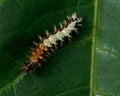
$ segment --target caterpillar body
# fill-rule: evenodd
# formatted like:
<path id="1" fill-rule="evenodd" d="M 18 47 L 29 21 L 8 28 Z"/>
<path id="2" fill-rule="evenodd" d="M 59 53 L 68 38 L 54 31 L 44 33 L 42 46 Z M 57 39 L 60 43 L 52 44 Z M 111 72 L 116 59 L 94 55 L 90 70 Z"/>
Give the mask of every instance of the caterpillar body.
<path id="1" fill-rule="evenodd" d="M 31 53 L 31 56 L 29 56 L 28 61 L 23 63 L 22 68 L 23 72 L 27 73 L 31 70 L 36 66 L 37 66 L 41 67 L 42 65 L 42 63 L 40 62 L 45 61 L 47 60 L 45 59 L 49 54 L 53 52 L 55 47 L 58 45 L 58 40 L 61 43 L 65 40 L 63 39 L 67 37 L 69 40 L 72 36 L 71 35 L 72 32 L 78 32 L 78 26 L 82 26 L 81 21 L 82 23 L 82 18 L 83 17 L 79 18 L 78 17 L 75 12 L 74 14 L 71 14 L 73 15 L 69 17 L 68 15 L 67 17 L 68 21 L 66 22 L 64 19 L 64 24 L 60 23 L 60 29 L 57 29 L 54 25 L 54 32 L 51 34 L 47 32 L 46 33 L 47 36 L 45 38 L 39 37 L 40 38 L 40 42 L 39 43 L 35 43 L 36 47 L 36 48 L 33 49 Z"/>

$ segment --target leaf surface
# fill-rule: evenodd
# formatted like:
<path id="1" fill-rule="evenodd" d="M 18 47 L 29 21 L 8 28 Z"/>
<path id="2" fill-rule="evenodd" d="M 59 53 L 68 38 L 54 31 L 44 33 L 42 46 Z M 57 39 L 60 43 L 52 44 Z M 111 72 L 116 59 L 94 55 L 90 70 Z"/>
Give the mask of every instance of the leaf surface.
<path id="1" fill-rule="evenodd" d="M 0 66 L 0 96 L 81 96 L 87 96 L 91 95 L 100 96 L 116 96 L 120 94 L 118 89 L 119 89 L 120 80 L 119 75 L 119 62 L 120 64 L 119 55 L 119 41 L 120 39 L 118 34 L 119 26 L 118 28 L 119 20 L 116 24 L 117 15 L 113 15 L 119 13 L 118 3 L 120 2 L 118 0 L 113 3 L 109 0 L 109 1 L 100 0 L 102 1 L 94 0 L 70 0 L 72 1 L 66 0 L 28 0 L 30 1 L 24 0 L 0 0 Z M 80 33 L 73 37 L 72 41 L 65 44 L 62 48 L 58 50 L 48 59 L 48 63 L 45 63 L 41 69 L 36 69 L 31 72 L 27 74 L 22 73 L 21 68 L 22 63 L 27 60 L 26 56 L 30 54 L 30 48 L 33 47 L 34 49 L 33 41 L 38 42 L 38 34 L 45 38 L 45 30 L 47 29 L 51 34 L 53 31 L 53 27 L 55 24 L 59 30 L 59 22 L 63 22 L 64 19 L 65 21 L 68 14 L 70 16 L 73 12 L 77 12 L 78 16 L 83 18 L 83 26 L 80 31 Z M 118 10 L 113 12 L 111 15 L 111 10 Z"/>
<path id="2" fill-rule="evenodd" d="M 110 0 L 102 0 L 100 1 L 99 2 L 99 6 L 98 21 L 98 25 L 96 38 L 96 55 L 95 70 L 94 75 L 95 73 L 95 82 L 94 80 L 95 86 L 95 96 L 119 96 L 120 94 L 120 90 L 119 92 L 120 86 L 120 70 L 119 72 L 120 64 L 120 54 L 119 56 L 120 50 L 120 42 L 119 44 L 120 38 L 119 32 L 120 26 L 119 28 L 120 20 L 118 19 L 120 15 L 119 13 L 120 9 L 120 1 L 118 0 L 114 1 Z"/>

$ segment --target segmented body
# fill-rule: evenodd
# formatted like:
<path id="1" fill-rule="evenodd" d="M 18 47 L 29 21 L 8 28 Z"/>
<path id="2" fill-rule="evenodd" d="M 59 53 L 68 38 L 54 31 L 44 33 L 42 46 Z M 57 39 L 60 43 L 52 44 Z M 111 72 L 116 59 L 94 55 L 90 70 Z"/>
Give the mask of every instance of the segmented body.
<path id="1" fill-rule="evenodd" d="M 69 37 L 67 38 L 71 38 L 71 33 L 73 32 L 77 32 L 78 28 L 77 30 L 78 26 L 81 26 L 82 18 L 78 18 L 75 12 L 71 17 L 67 17 L 68 19 L 67 23 L 66 21 L 64 21 L 64 25 L 63 26 L 60 22 L 60 27 L 61 27 L 58 31 L 55 26 L 54 28 L 54 32 L 51 34 L 50 34 L 47 32 L 46 31 L 47 36 L 46 38 L 42 38 L 40 37 L 41 42 L 37 43 L 35 43 L 36 47 L 36 48 L 32 50 L 32 52 L 31 57 L 30 55 L 28 59 L 30 60 L 28 62 L 24 62 L 24 64 L 22 66 L 22 70 L 26 73 L 27 73 L 36 66 L 41 66 L 41 64 L 42 66 L 41 61 L 46 61 L 45 57 L 46 59 L 46 56 L 48 56 L 50 51 L 51 53 L 54 49 L 53 45 L 54 46 L 57 46 L 57 44 L 58 46 L 57 41 L 62 42 L 64 41 L 64 38 Z"/>

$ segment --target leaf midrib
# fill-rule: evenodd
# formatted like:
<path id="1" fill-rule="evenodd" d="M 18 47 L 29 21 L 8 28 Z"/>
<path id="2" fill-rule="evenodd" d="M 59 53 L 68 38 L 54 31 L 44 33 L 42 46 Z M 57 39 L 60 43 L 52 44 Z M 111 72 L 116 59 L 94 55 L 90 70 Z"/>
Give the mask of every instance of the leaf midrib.
<path id="1" fill-rule="evenodd" d="M 95 0 L 94 5 L 94 13 L 93 22 L 93 26 L 92 37 L 93 35 L 92 40 L 92 44 L 91 53 L 92 51 L 91 58 L 91 65 L 90 78 L 90 96 L 94 96 L 93 95 L 95 91 L 95 83 L 94 85 L 95 79 L 95 69 L 96 57 L 95 59 L 96 51 L 96 46 L 97 34 L 98 20 L 98 15 L 99 11 L 98 13 L 99 9 L 99 5 L 100 1 L 96 0 Z"/>

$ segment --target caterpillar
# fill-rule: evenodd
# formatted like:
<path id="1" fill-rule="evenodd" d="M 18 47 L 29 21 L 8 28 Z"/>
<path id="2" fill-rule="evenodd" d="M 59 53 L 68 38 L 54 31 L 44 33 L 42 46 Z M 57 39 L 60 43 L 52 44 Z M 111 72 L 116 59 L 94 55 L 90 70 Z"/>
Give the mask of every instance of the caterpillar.
<path id="1" fill-rule="evenodd" d="M 22 71 L 26 73 L 30 72 L 35 66 L 41 67 L 42 66 L 42 62 L 47 60 L 45 58 L 49 56 L 49 54 L 53 52 L 55 48 L 56 47 L 61 43 L 63 43 L 63 42 L 65 39 L 66 38 L 70 39 L 72 36 L 71 36 L 72 34 L 71 33 L 75 32 L 75 33 L 77 32 L 78 33 L 79 26 L 82 26 L 81 21 L 82 23 L 82 17 L 80 18 L 79 19 L 76 13 L 77 12 L 75 12 L 71 15 L 73 16 L 67 16 L 68 21 L 66 23 L 65 19 L 63 25 L 61 22 L 60 25 L 60 29 L 57 29 L 55 25 L 54 28 L 54 32 L 50 34 L 47 30 L 46 35 L 48 35 L 44 38 L 43 38 L 39 36 L 40 42 L 38 43 L 34 42 L 34 43 L 36 46 L 37 47 L 33 49 L 31 53 L 31 56 L 28 57 L 28 61 L 26 63 L 25 61 L 23 65 L 22 66 Z M 57 42 L 61 42 L 60 43 L 59 43 Z"/>

